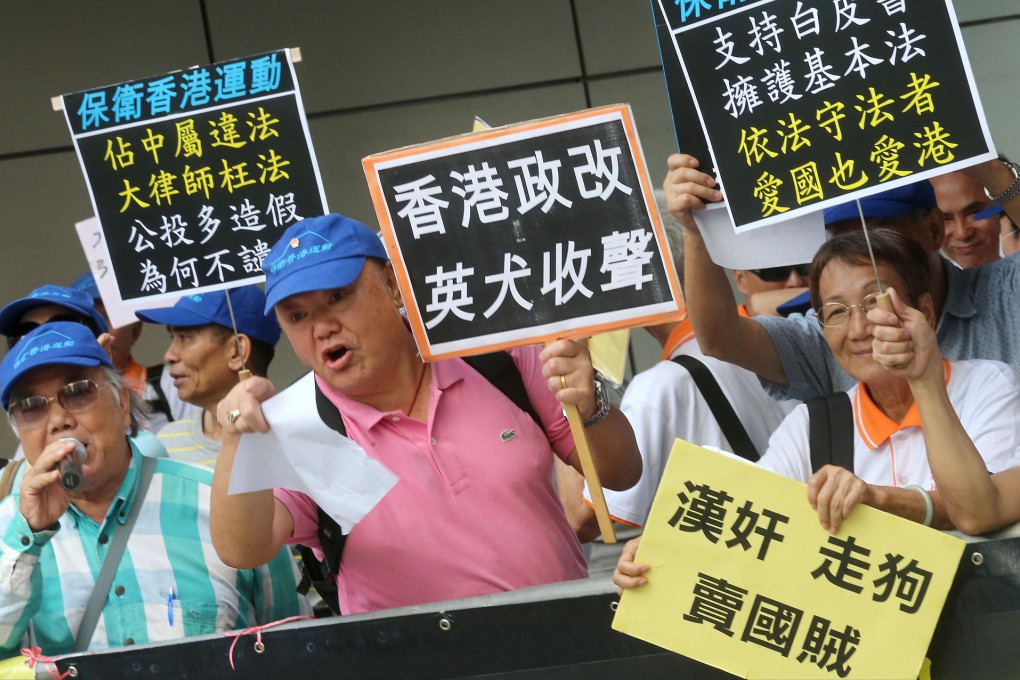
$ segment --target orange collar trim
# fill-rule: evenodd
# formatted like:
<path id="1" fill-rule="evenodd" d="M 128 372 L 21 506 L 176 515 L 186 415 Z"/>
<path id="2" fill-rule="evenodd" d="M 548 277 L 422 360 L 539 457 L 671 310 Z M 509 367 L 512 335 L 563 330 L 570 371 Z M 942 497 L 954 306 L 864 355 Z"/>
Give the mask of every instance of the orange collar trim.
<path id="1" fill-rule="evenodd" d="M 131 389 L 140 395 L 143 395 L 147 377 L 147 369 L 132 358 L 129 358 L 129 364 L 122 374 Z"/>
<path id="2" fill-rule="evenodd" d="M 664 345 L 664 349 L 660 357 L 661 360 L 669 360 L 677 350 L 681 346 L 695 337 L 695 333 L 689 317 L 689 315 L 675 327 L 670 333 Z M 738 305 L 737 310 L 739 315 L 744 318 L 750 318 L 745 305 Z"/>
<path id="3" fill-rule="evenodd" d="M 891 419 L 875 404 L 863 383 L 859 383 L 854 405 L 854 419 L 859 434 L 869 449 L 874 450 L 881 446 L 896 432 L 912 427 L 921 427 L 922 425 L 916 402 L 912 402 L 902 421 L 897 423 Z M 943 358 L 946 384 L 949 382 L 951 370 L 949 362 Z"/>
<path id="4" fill-rule="evenodd" d="M 670 333 L 664 345 L 661 360 L 669 360 L 679 347 L 695 337 L 694 331 L 689 316 L 679 323 Z"/>

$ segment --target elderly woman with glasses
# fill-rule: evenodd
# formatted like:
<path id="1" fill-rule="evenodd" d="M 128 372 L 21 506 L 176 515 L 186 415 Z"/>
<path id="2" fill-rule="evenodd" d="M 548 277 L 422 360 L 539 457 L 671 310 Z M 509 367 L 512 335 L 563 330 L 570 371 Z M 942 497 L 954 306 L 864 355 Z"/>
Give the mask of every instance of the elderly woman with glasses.
<path id="1" fill-rule="evenodd" d="M 814 257 L 808 281 L 813 305 L 831 351 L 841 367 L 860 382 L 848 392 L 852 408 L 853 471 L 829 464 L 813 471 L 810 450 L 810 421 L 806 405 L 796 407 L 773 434 L 767 451 L 756 464 L 807 484 L 807 496 L 823 527 L 835 534 L 854 507 L 863 503 L 906 518 L 940 528 L 950 528 L 959 516 L 942 491 L 946 479 L 964 469 L 996 473 L 1015 465 L 1020 432 L 1020 395 L 1017 376 L 1007 364 L 991 361 L 946 361 L 939 355 L 932 330 L 937 314 L 929 289 L 929 271 L 924 250 L 913 240 L 885 228 L 869 231 L 875 262 L 873 266 L 864 232 L 845 233 L 826 242 Z M 648 567 L 634 562 L 638 538 L 624 548 L 613 581 L 624 589 L 645 585 Z M 887 290 L 902 314 L 910 305 L 909 326 L 916 335 L 909 338 L 898 332 L 898 318 L 879 308 L 879 293 Z M 925 361 L 898 368 L 908 362 L 907 354 L 920 343 L 917 327 L 929 328 L 930 337 L 924 335 Z M 925 403 L 911 372 L 925 373 L 927 390 L 937 377 L 942 387 Z M 958 424 L 954 438 L 945 434 L 950 413 Z M 975 482 L 965 491 L 972 500 L 980 493 Z M 1020 502 L 1013 502 L 1010 509 L 1020 518 Z M 961 454 L 961 441 L 970 442 L 970 448 Z"/>
<path id="2" fill-rule="evenodd" d="M 853 411 L 853 471 L 831 465 L 812 471 L 809 442 L 810 424 L 806 405 L 796 408 L 772 435 L 768 450 L 758 464 L 789 477 L 808 481 L 808 500 L 818 512 L 821 525 L 835 534 L 844 519 L 859 502 L 914 520 L 943 528 L 952 525 L 944 511 L 928 459 L 929 447 L 944 448 L 945 442 L 927 435 L 932 422 L 919 411 L 909 380 L 879 363 L 874 356 L 874 325 L 868 315 L 878 308 L 879 292 L 892 288 L 930 329 L 938 316 L 930 292 L 930 272 L 923 249 L 911 239 L 891 230 L 875 229 L 870 234 L 875 265 L 871 260 L 864 232 L 847 233 L 827 241 L 815 256 L 808 281 L 813 305 L 826 341 L 839 365 L 860 383 L 848 391 Z M 955 410 L 989 470 L 996 472 L 1008 468 L 1017 454 L 1020 404 L 1015 373 L 1006 364 L 990 361 L 946 361 L 939 354 L 934 371 L 940 371 L 950 409 Z"/>

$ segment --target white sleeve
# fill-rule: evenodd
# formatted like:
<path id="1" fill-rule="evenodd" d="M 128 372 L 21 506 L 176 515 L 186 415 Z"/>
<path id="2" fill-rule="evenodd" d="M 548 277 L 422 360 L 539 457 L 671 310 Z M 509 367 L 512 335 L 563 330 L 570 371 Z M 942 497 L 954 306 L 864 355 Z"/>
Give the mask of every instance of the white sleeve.
<path id="1" fill-rule="evenodd" d="M 757 463 L 761 467 L 798 481 L 807 482 L 812 475 L 809 440 L 809 418 L 806 404 L 801 404 L 796 407 L 783 421 L 771 436 L 767 451 Z"/>

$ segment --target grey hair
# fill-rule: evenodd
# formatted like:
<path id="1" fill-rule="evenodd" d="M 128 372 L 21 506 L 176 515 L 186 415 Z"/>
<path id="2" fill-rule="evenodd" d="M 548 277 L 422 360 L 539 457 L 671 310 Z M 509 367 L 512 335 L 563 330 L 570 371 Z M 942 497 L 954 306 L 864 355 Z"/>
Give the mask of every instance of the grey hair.
<path id="1" fill-rule="evenodd" d="M 113 388 L 113 393 L 116 401 L 119 406 L 122 392 L 128 394 L 130 413 L 130 425 L 127 434 L 132 437 L 136 436 L 143 424 L 148 422 L 151 410 L 147 402 L 134 390 L 128 384 L 124 377 L 112 367 L 100 366 L 102 373 L 108 382 Z"/>
<path id="2" fill-rule="evenodd" d="M 683 227 L 671 213 L 668 208 L 665 192 L 661 189 L 654 190 L 656 206 L 661 217 L 666 239 L 681 288 L 684 288 L 684 260 Z"/>

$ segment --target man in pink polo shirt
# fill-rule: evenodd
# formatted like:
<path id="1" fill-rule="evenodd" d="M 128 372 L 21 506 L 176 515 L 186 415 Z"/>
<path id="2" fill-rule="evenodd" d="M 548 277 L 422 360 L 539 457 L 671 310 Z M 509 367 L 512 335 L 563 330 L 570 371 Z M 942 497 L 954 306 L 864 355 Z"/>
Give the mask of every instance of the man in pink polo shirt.
<path id="1" fill-rule="evenodd" d="M 340 413 L 348 435 L 399 477 L 397 485 L 348 534 L 337 579 L 340 609 L 346 614 L 485 594 L 587 576 L 583 556 L 552 485 L 553 455 L 580 469 L 578 456 L 560 404 L 575 404 L 586 424 L 589 446 L 605 486 L 620 490 L 634 484 L 642 472 L 639 453 L 629 423 L 596 386 L 590 356 L 583 345 L 563 339 L 540 349 L 523 347 L 510 352 L 541 426 L 486 379 L 459 358 L 424 364 L 401 311 L 403 305 L 393 269 L 376 233 L 359 222 L 334 214 L 293 224 L 265 258 L 267 313 L 274 311 L 298 358 L 315 373 L 316 387 Z M 254 378 L 238 385 L 221 401 L 217 412 L 225 433 L 214 477 L 212 538 L 224 563 L 262 565 L 286 542 L 319 547 L 317 505 L 307 496 L 282 489 L 227 496 L 226 491 L 240 433 L 268 430 L 259 404 L 274 392 L 268 380 Z"/>

